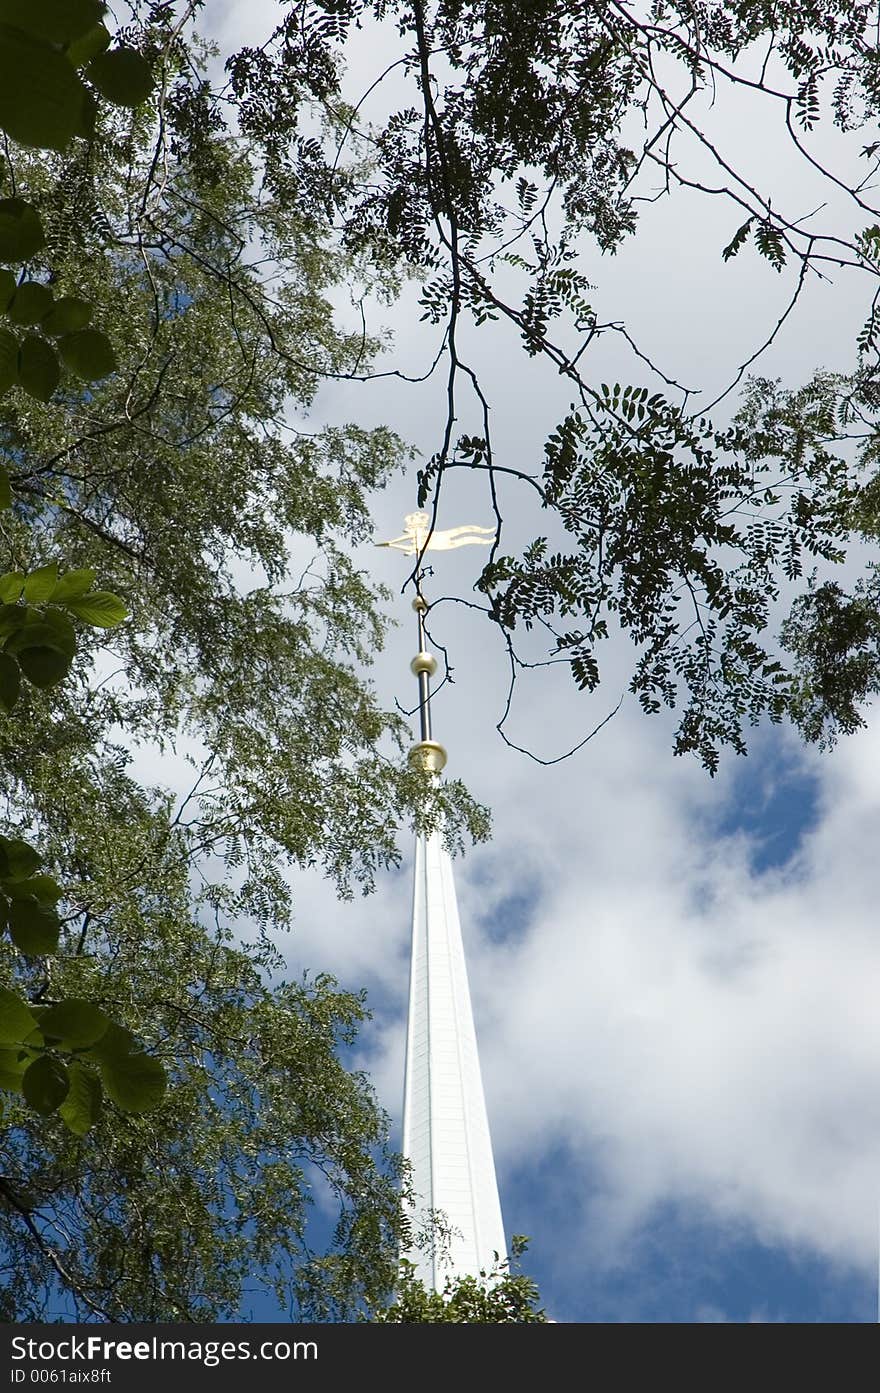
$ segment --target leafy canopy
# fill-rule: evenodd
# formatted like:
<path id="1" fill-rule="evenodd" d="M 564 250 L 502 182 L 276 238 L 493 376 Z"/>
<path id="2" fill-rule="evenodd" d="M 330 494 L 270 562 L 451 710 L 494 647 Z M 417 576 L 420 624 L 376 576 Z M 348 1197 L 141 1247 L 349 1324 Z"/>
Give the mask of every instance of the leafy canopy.
<path id="1" fill-rule="evenodd" d="M 531 1279 L 515 1269 L 527 1247 L 527 1240 L 515 1235 L 512 1240 L 512 1260 L 498 1263 L 490 1272 L 446 1280 L 443 1292 L 430 1291 L 416 1276 L 413 1264 L 402 1262 L 394 1300 L 374 1316 L 376 1323 L 548 1323 L 548 1317 L 539 1304 L 538 1289 Z"/>

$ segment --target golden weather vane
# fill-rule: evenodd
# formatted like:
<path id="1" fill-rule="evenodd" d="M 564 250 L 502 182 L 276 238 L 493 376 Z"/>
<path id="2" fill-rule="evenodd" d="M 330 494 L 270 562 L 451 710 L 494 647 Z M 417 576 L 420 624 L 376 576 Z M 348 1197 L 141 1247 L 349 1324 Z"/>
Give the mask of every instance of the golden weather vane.
<path id="1" fill-rule="evenodd" d="M 397 549 L 409 556 L 418 555 L 419 559 L 415 577 L 417 593 L 412 603 L 418 619 L 419 651 L 410 666 L 419 683 L 419 707 L 421 739 L 411 753 L 430 772 L 438 775 L 448 761 L 445 748 L 432 738 L 429 679 L 437 670 L 436 658 L 427 650 L 424 621 L 428 606 L 421 592 L 421 556 L 427 550 L 451 550 L 468 544 L 491 545 L 497 535 L 495 529 L 470 523 L 442 531 L 432 528 L 431 515 L 420 510 L 405 517 L 403 535 L 375 545 Z"/>

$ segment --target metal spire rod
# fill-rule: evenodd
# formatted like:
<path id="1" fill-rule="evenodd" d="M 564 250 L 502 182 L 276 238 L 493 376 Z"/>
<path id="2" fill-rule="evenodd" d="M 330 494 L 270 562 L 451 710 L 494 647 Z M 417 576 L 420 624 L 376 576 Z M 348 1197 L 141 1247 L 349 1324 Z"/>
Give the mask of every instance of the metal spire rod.
<path id="1" fill-rule="evenodd" d="M 419 695 L 420 738 L 423 742 L 432 740 L 430 697 L 430 678 L 436 670 L 436 660 L 428 653 L 424 621 L 428 606 L 421 592 L 421 571 L 419 571 L 416 582 L 418 590 L 417 596 L 413 601 L 413 608 L 416 612 L 418 625 L 419 650 L 417 658 L 413 660 L 413 667 L 418 679 Z M 425 660 L 429 658 L 434 667 L 429 667 Z"/>
<path id="2" fill-rule="evenodd" d="M 413 673 L 417 676 L 419 687 L 419 706 L 420 738 L 411 755 L 420 760 L 431 773 L 440 774 L 447 761 L 446 749 L 433 738 L 430 701 L 430 679 L 437 671 L 436 657 L 427 649 L 424 619 L 429 606 L 421 591 L 421 570 L 417 576 L 418 593 L 412 603 L 417 615 L 419 642 L 419 650 L 410 665 Z"/>
<path id="3" fill-rule="evenodd" d="M 419 681 L 419 699 L 420 740 L 411 753 L 432 773 L 439 774 L 448 761 L 444 747 L 433 739 L 430 703 L 430 679 L 437 671 L 437 661 L 427 648 L 424 619 L 429 607 L 421 589 L 423 574 L 421 560 L 425 550 L 448 550 L 471 544 L 491 545 L 496 535 L 494 529 L 468 524 L 440 531 L 433 527 L 430 513 L 419 512 L 407 515 L 404 521 L 404 532 L 401 536 L 376 545 L 396 549 L 418 557 L 415 576 L 416 596 L 412 603 L 418 619 L 419 651 L 411 663 L 411 669 Z"/>

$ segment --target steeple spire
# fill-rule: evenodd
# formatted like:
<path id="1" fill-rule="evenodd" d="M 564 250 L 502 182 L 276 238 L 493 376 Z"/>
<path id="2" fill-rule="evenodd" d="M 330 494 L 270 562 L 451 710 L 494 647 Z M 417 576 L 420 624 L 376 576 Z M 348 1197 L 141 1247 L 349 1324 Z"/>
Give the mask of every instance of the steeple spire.
<path id="1" fill-rule="evenodd" d="M 447 1279 L 487 1272 L 507 1253 L 451 863 L 440 829 L 416 836 L 412 941 L 403 1116 L 403 1153 L 409 1162 L 413 1195 L 413 1247 L 402 1255 L 414 1263 L 417 1274 L 430 1290 L 442 1291 Z M 410 665 L 419 682 L 420 739 L 411 753 L 438 779 L 447 761 L 446 749 L 433 738 L 429 681 L 436 671 L 436 660 L 426 647 L 425 620 L 428 607 L 421 590 L 421 564 L 416 571 L 417 594 L 413 604 L 418 620 L 419 651 Z M 426 549 L 448 549 L 473 542 L 489 544 L 494 534 L 490 528 L 462 527 L 443 532 L 432 531 L 427 513 L 409 515 L 404 536 L 384 544 L 421 557 Z M 434 1237 L 427 1247 L 417 1246 L 420 1233 L 432 1234 L 432 1217 L 436 1215 L 449 1229 L 448 1243 Z"/>

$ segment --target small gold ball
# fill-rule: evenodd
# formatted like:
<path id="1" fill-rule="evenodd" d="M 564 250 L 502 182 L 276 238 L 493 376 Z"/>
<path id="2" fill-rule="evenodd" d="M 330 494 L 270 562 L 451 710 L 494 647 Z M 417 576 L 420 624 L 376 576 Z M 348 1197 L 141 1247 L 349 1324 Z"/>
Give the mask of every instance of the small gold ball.
<path id="1" fill-rule="evenodd" d="M 411 761 L 420 765 L 427 772 L 438 775 L 446 765 L 448 757 L 445 748 L 438 742 L 430 740 L 420 742 L 411 749 L 409 757 Z"/>
<path id="2" fill-rule="evenodd" d="M 411 670 L 415 676 L 423 672 L 432 677 L 437 671 L 437 662 L 433 655 L 424 650 L 419 652 L 411 662 Z"/>

